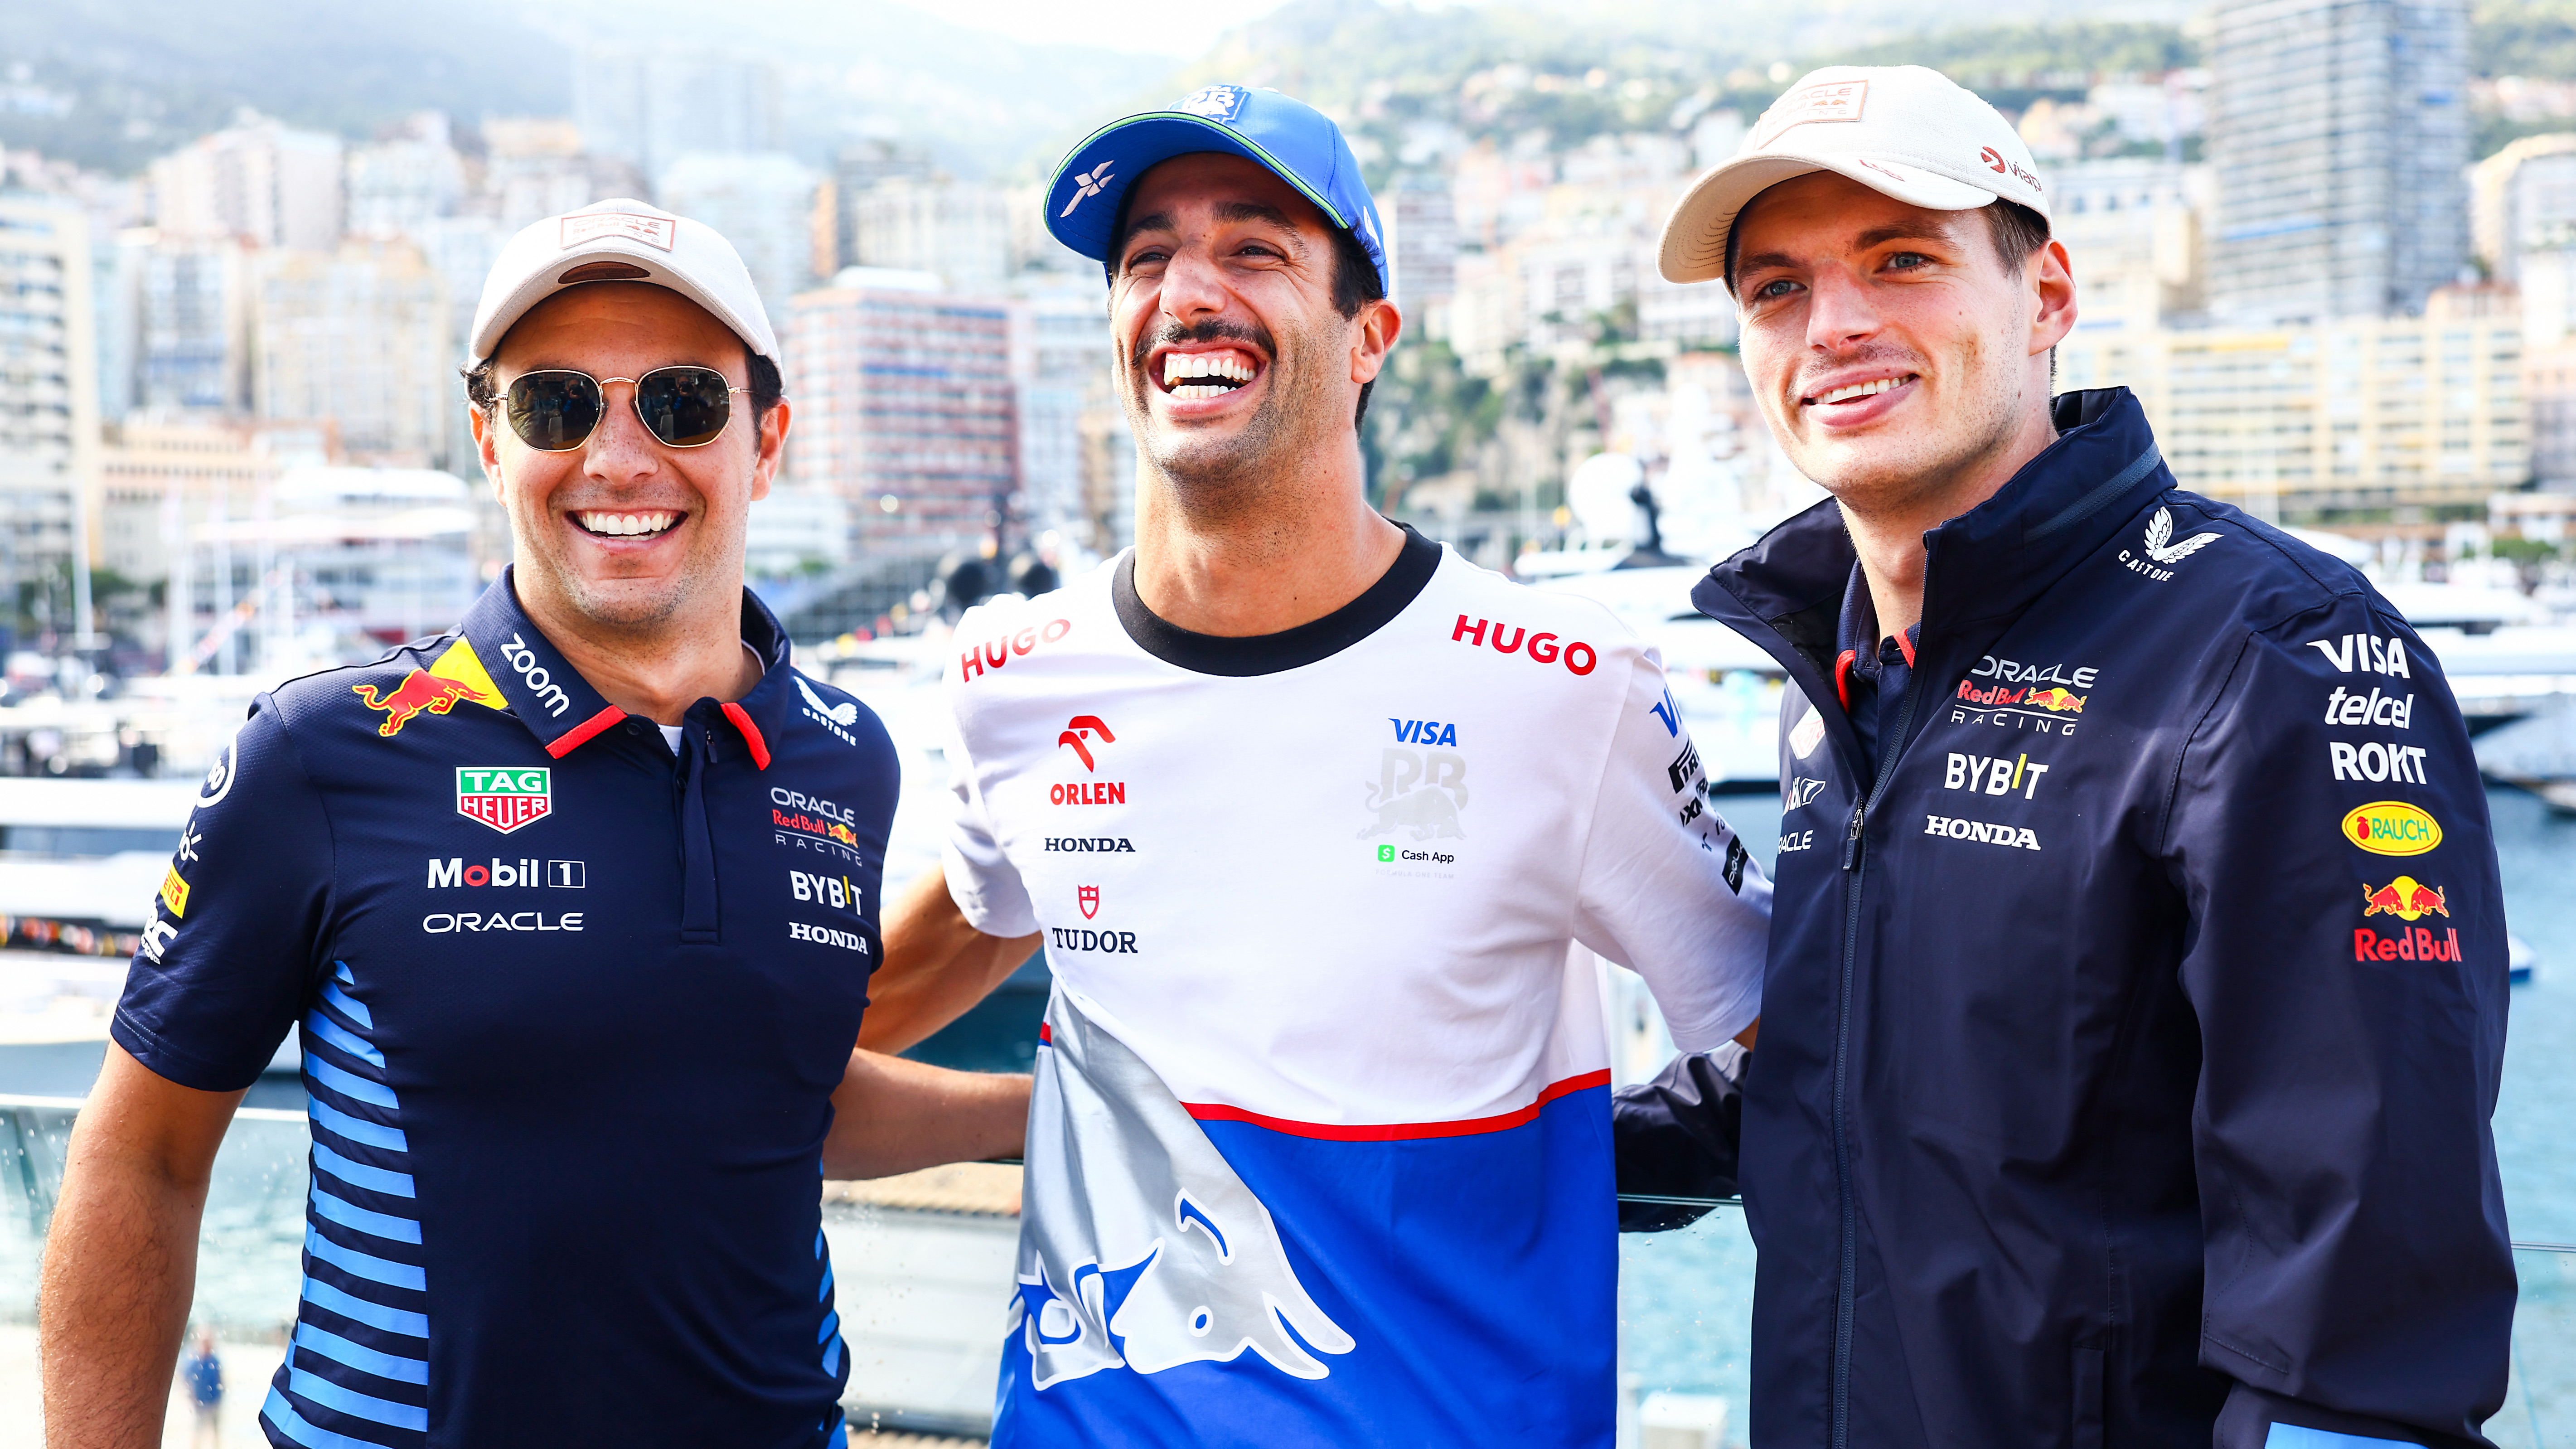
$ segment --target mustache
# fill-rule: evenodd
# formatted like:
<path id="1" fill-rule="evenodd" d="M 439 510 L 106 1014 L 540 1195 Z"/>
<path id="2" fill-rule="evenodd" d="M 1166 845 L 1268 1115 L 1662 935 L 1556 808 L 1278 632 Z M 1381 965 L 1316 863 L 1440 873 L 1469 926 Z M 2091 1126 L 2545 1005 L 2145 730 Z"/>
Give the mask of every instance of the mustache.
<path id="1" fill-rule="evenodd" d="M 1212 318 L 1190 324 L 1169 323 L 1140 333 L 1130 352 L 1131 367 L 1142 369 L 1151 351 L 1158 347 L 1208 343 L 1223 340 L 1243 343 L 1258 349 L 1266 357 L 1277 358 L 1277 348 L 1272 334 L 1265 327 Z"/>

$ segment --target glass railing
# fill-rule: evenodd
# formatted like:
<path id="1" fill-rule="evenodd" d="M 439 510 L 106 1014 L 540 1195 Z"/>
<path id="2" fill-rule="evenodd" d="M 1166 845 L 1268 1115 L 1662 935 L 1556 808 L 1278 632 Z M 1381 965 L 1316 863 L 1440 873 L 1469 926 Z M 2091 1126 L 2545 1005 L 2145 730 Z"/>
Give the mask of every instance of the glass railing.
<path id="1" fill-rule="evenodd" d="M 1012 1274 L 1015 1192 L 963 1191 L 936 1184 L 910 1192 L 835 1192 L 825 1205 L 853 1374 L 846 1403 L 855 1425 L 974 1438 L 986 1429 L 999 1351 L 996 1306 Z M 1735 1200 L 1637 1198 L 1629 1201 L 1706 1209 L 1689 1227 L 1621 1237 L 1620 1449 L 1724 1449 L 1744 1443 L 1754 1251 Z M 275 1369 L 299 1291 L 308 1137 L 302 1113 L 243 1109 L 220 1151 L 206 1209 L 193 1318 L 220 1335 L 232 1385 L 258 1385 Z M 2509 1401 L 2486 1430 L 2502 1449 L 2576 1449 L 2576 1245 L 2516 1244 L 2521 1286 Z M 39 1253 L 56 1198 L 77 1100 L 0 1096 L 0 1354 L 31 1354 Z M 226 1436 L 256 1443 L 257 1392 L 228 1395 Z M 33 1405 L 0 1404 L 0 1443 L 33 1442 Z M 0 1382 L 33 1382 L 31 1365 L 0 1363 Z"/>

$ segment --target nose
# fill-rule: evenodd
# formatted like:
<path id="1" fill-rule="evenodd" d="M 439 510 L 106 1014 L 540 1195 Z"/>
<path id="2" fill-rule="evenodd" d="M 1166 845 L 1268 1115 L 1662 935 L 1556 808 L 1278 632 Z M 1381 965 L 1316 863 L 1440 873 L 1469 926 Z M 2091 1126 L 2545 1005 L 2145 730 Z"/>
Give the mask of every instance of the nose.
<path id="1" fill-rule="evenodd" d="M 1230 298 L 1222 270 L 1201 246 L 1184 246 L 1177 251 L 1166 264 L 1159 288 L 1158 308 L 1161 313 L 1185 325 L 1226 311 Z"/>
<path id="2" fill-rule="evenodd" d="M 605 482 L 620 482 L 648 476 L 661 466 L 661 448 L 658 440 L 644 426 L 635 404 L 637 382 L 629 378 L 601 379 L 603 416 L 584 448 L 584 473 Z"/>
<path id="3" fill-rule="evenodd" d="M 1832 353 L 1873 337 L 1883 325 L 1874 297 L 1862 281 L 1839 267 L 1827 267 L 1810 278 L 1806 323 L 1806 340 L 1810 347 Z"/>

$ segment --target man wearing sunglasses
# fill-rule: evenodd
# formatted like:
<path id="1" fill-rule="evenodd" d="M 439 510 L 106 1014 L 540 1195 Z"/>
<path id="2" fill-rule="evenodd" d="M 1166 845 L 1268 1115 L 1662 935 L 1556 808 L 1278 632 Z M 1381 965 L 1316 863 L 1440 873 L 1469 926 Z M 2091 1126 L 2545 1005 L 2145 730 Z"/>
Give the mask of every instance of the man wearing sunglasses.
<path id="1" fill-rule="evenodd" d="M 1220 84 L 1096 132 L 1063 161 L 1045 205 L 1055 236 L 1106 266 L 1113 364 L 1140 451 L 1136 548 L 1061 591 L 968 614 L 953 639 L 953 820 L 944 867 L 897 904 L 868 1042 L 900 1047 L 964 1009 L 1042 935 L 1056 983 L 1037 1064 L 1017 1276 L 994 1439 L 997 1445 L 1250 1446 L 1610 1444 L 1614 1426 L 1616 1233 L 1604 1024 L 1590 947 L 1643 972 L 1686 1047 L 1750 1033 L 1769 888 L 1700 791 L 1705 781 L 1652 653 L 1594 603 L 1520 588 L 1385 520 L 1367 506 L 1357 424 L 1398 331 L 1375 207 L 1337 127 L 1285 95 Z"/>
<path id="2" fill-rule="evenodd" d="M 847 1370 L 819 1213 L 820 1177 L 861 1177 L 1019 1150 L 1028 1079 L 946 1073 L 853 1050 L 879 939 L 879 872 L 898 781 L 895 753 L 866 708 L 792 671 L 780 625 L 741 584 L 746 512 L 768 489 L 789 424 L 770 326 L 734 249 L 701 224 L 621 200 L 529 227 L 496 262 L 475 324 L 467 382 L 483 464 L 511 518 L 517 559 L 450 634 L 265 693 L 203 787 L 118 1009 L 106 1068 L 76 1131 L 46 1267 L 44 1341 L 49 1442 L 60 1447 L 157 1443 L 213 1154 L 232 1112 L 290 1025 L 299 1024 L 312 1134 L 303 1279 L 291 1346 L 260 1415 L 271 1443 L 312 1449 L 513 1444 L 833 1445 Z"/>

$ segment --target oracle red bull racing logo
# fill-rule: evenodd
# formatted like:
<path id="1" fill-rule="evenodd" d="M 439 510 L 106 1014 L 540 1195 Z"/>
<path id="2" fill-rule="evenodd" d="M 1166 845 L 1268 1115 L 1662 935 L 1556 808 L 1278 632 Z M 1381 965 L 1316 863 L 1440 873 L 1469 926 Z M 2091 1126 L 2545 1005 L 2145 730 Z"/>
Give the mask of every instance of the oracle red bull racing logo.
<path id="1" fill-rule="evenodd" d="M 543 767 L 458 767 L 457 772 L 457 812 L 506 834 L 551 814 L 550 769 Z"/>

